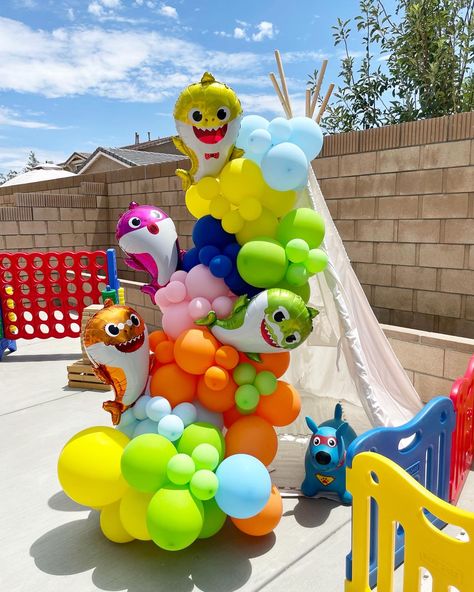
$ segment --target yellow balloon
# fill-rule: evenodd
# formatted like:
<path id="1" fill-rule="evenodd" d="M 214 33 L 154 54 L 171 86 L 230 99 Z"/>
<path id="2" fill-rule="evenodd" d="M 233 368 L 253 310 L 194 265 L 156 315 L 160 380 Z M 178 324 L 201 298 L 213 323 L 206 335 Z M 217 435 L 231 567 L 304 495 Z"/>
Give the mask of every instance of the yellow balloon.
<path id="1" fill-rule="evenodd" d="M 84 430 L 75 435 L 63 448 L 58 461 L 58 474 L 59 480 L 66 494 L 77 503 L 98 508 L 108 505 L 120 499 L 127 488 L 127 485 L 121 473 L 120 465 L 122 453 L 129 441 L 128 437 L 121 432 L 109 427 L 99 426 Z"/>
<path id="2" fill-rule="evenodd" d="M 230 203 L 227 199 L 222 196 L 218 196 L 213 198 L 210 203 L 209 212 L 214 218 L 218 219 L 222 219 L 226 213 L 230 211 L 231 207 Z"/>
<path id="3" fill-rule="evenodd" d="M 204 216 L 209 214 L 209 207 L 210 203 L 209 200 L 206 200 L 201 197 L 197 189 L 196 185 L 192 185 L 186 192 L 185 201 L 187 207 L 192 216 L 198 219 Z"/>
<path id="4" fill-rule="evenodd" d="M 129 534 L 125 529 L 120 519 L 120 500 L 103 508 L 100 514 L 100 526 L 104 536 L 113 542 L 118 543 L 126 543 L 134 540 L 134 537 Z"/>
<path id="5" fill-rule="evenodd" d="M 224 215 L 222 219 L 222 226 L 225 231 L 231 234 L 235 234 L 243 229 L 244 225 L 244 221 L 241 216 L 238 210 L 231 210 Z"/>
<path id="6" fill-rule="evenodd" d="M 237 242 L 242 245 L 257 237 L 266 237 L 275 238 L 278 224 L 276 216 L 270 211 L 264 208 L 263 208 L 261 216 L 255 220 L 246 222 L 241 230 L 236 235 Z"/>
<path id="7" fill-rule="evenodd" d="M 260 200 L 262 205 L 274 213 L 278 218 L 281 217 L 293 209 L 297 195 L 295 191 L 287 191 L 283 192 L 272 189 L 266 183 Z"/>
<path id="8" fill-rule="evenodd" d="M 264 188 L 264 180 L 259 166 L 251 160 L 243 158 L 238 158 L 228 162 L 222 170 L 220 174 L 220 186 L 221 194 L 233 203 L 238 204 L 242 201 L 247 198 L 253 197 L 258 199 L 262 193 Z"/>
<path id="9" fill-rule="evenodd" d="M 219 195 L 220 192 L 219 181 L 214 177 L 207 176 L 200 179 L 196 185 L 196 188 L 200 197 L 205 200 L 211 200 Z"/>
<path id="10" fill-rule="evenodd" d="M 128 533 L 133 537 L 140 540 L 151 540 L 146 521 L 148 506 L 155 493 L 146 493 L 130 488 L 125 493 L 120 502 L 120 519 L 123 526 Z"/>
<path id="11" fill-rule="evenodd" d="M 239 209 L 240 214 L 243 219 L 247 221 L 251 221 L 255 220 L 261 216 L 262 212 L 262 205 L 257 199 L 253 198 L 248 198 L 241 202 Z"/>

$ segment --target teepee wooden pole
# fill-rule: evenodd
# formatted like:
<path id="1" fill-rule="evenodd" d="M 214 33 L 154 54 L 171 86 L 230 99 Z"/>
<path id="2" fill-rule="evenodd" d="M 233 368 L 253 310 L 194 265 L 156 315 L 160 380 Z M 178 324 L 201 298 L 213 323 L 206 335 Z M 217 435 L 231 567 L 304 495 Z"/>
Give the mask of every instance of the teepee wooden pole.
<path id="1" fill-rule="evenodd" d="M 311 109 L 309 117 L 313 117 L 317 102 L 321 89 L 326 69 L 328 64 L 328 60 L 324 60 L 321 67 L 313 94 L 313 97 L 311 105 Z"/>
<path id="2" fill-rule="evenodd" d="M 334 88 L 334 83 L 331 83 L 322 102 L 321 106 L 319 110 L 316 118 L 316 122 L 319 124 L 323 115 L 331 95 Z"/>
<path id="3" fill-rule="evenodd" d="M 274 52 L 277 65 L 280 77 L 282 88 L 284 98 L 289 110 L 289 115 L 290 119 L 293 116 L 292 113 L 291 105 L 288 92 L 287 84 L 282 62 L 279 50 L 275 50 Z"/>
<path id="4" fill-rule="evenodd" d="M 288 105 L 286 103 L 285 98 L 278 84 L 276 77 L 274 73 L 270 73 L 269 76 L 278 97 L 285 113 L 287 118 L 291 118 L 291 112 Z"/>
<path id="5" fill-rule="evenodd" d="M 310 89 L 306 89 L 305 96 L 306 101 L 305 104 L 305 116 L 310 118 L 312 117 L 311 112 L 311 91 Z"/>

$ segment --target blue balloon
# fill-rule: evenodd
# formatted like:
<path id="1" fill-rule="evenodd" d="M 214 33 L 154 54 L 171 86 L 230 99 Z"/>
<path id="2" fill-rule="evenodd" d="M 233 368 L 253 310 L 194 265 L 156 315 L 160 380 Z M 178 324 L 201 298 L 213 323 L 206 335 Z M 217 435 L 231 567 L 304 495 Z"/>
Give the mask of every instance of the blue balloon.
<path id="1" fill-rule="evenodd" d="M 158 434 L 164 437 L 173 442 L 179 439 L 183 433 L 184 429 L 184 423 L 182 419 L 177 415 L 170 414 L 162 418 L 158 424 Z"/>
<path id="2" fill-rule="evenodd" d="M 244 281 L 240 275 L 236 266 L 234 266 L 232 272 L 224 278 L 225 283 L 233 293 L 237 295 L 241 295 L 246 294 L 250 298 L 262 291 L 262 290 L 251 285 Z"/>
<path id="3" fill-rule="evenodd" d="M 140 435 L 149 433 L 156 434 L 158 426 L 157 422 L 155 422 L 149 419 L 142 420 L 144 421 L 139 421 L 134 431 L 133 436 L 134 438 Z"/>
<path id="4" fill-rule="evenodd" d="M 185 402 L 180 404 L 173 408 L 172 414 L 178 416 L 182 420 L 185 427 L 197 421 L 197 411 L 195 406 L 193 403 Z"/>
<path id="5" fill-rule="evenodd" d="M 265 154 L 257 154 L 250 151 L 246 151 L 245 154 L 245 158 L 254 162 L 260 167 L 261 166 L 261 162 L 264 155 Z"/>
<path id="6" fill-rule="evenodd" d="M 268 120 L 260 116 L 255 115 L 244 116 L 241 122 L 240 129 L 236 142 L 236 147 L 246 150 L 248 149 L 248 140 L 250 135 L 254 130 L 259 129 L 266 129 L 269 124 Z"/>
<path id="7" fill-rule="evenodd" d="M 213 245 L 208 245 L 203 247 L 199 251 L 199 261 L 204 265 L 209 266 L 212 259 L 220 254 L 220 249 Z"/>
<path id="8" fill-rule="evenodd" d="M 237 242 L 233 242 L 228 245 L 224 248 L 223 253 L 225 255 L 231 259 L 231 261 L 235 262 L 236 260 L 241 247 L 240 246 Z"/>
<path id="9" fill-rule="evenodd" d="M 224 278 L 231 273 L 233 267 L 233 263 L 230 258 L 224 255 L 219 254 L 219 255 L 213 257 L 209 264 L 209 268 L 212 274 L 213 275 L 218 278 Z"/>
<path id="10" fill-rule="evenodd" d="M 194 405 L 197 414 L 196 421 L 200 423 L 208 423 L 213 425 L 221 430 L 224 426 L 224 422 L 222 413 L 213 412 L 209 410 L 202 406 L 199 402 L 195 402 Z M 175 413 L 176 407 L 174 411 Z"/>
<path id="11" fill-rule="evenodd" d="M 123 425 L 121 421 L 116 427 L 116 429 L 117 429 L 126 435 L 131 439 L 134 437 L 135 428 L 136 429 L 140 422 L 133 417 L 133 421 L 129 423 L 124 424 Z"/>
<path id="12" fill-rule="evenodd" d="M 262 129 L 257 129 L 252 132 L 249 137 L 247 142 L 248 146 L 248 152 L 262 155 L 268 151 L 271 146 L 272 142 L 272 137 L 268 130 Z"/>
<path id="13" fill-rule="evenodd" d="M 304 183 L 308 174 L 308 161 L 303 151 L 296 145 L 288 142 L 284 142 L 271 148 L 263 158 L 261 168 L 264 179 L 269 186 L 278 191 L 285 191 L 292 190 Z"/>
<path id="14" fill-rule="evenodd" d="M 143 420 L 147 419 L 146 407 L 151 398 L 149 395 L 143 395 L 138 398 L 132 408 L 135 418 L 139 420 Z"/>
<path id="15" fill-rule="evenodd" d="M 187 272 L 189 271 L 200 263 L 199 256 L 199 249 L 193 247 L 185 253 L 182 263 L 182 269 Z"/>
<path id="16" fill-rule="evenodd" d="M 268 127 L 268 131 L 271 135 L 272 144 L 275 145 L 284 142 L 288 141 L 292 132 L 292 128 L 289 121 L 282 117 L 277 117 L 271 121 Z"/>
<path id="17" fill-rule="evenodd" d="M 219 486 L 215 496 L 216 502 L 222 511 L 232 517 L 244 519 L 254 516 L 264 508 L 270 496 L 271 490 L 271 480 L 267 469 L 259 460 L 252 456 L 244 454 L 237 454 L 224 459 L 215 472 L 219 482 Z"/>
<path id="18" fill-rule="evenodd" d="M 235 236 L 226 232 L 222 227 L 221 222 L 209 215 L 206 215 L 195 222 L 192 234 L 193 241 L 196 247 L 200 249 L 206 246 L 211 245 L 222 249 L 228 244 L 235 242 Z"/>
<path id="19" fill-rule="evenodd" d="M 309 161 L 313 160 L 318 155 L 322 148 L 323 144 L 323 135 L 320 126 L 312 119 L 308 117 L 295 117 L 289 121 L 292 130 L 288 141 L 295 144 L 302 150 Z"/>
<path id="20" fill-rule="evenodd" d="M 155 396 L 157 397 L 152 397 L 146 406 L 146 411 L 148 418 L 155 422 L 159 422 L 163 418 L 171 413 L 171 406 L 169 402 L 166 398 L 159 396 Z"/>

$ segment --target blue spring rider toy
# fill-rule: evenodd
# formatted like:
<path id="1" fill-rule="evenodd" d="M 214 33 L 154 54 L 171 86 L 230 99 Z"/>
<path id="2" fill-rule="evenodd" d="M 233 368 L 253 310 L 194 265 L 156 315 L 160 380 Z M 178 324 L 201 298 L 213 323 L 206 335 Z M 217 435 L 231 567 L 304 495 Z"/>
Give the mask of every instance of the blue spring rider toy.
<path id="1" fill-rule="evenodd" d="M 312 433 L 305 457 L 305 468 L 306 476 L 300 488 L 305 496 L 312 497 L 318 495 L 318 497 L 338 498 L 344 504 L 350 504 L 353 498 L 346 488 L 346 451 L 351 442 L 357 437 L 354 431 L 348 423 L 342 420 L 342 407 L 338 402 L 335 407 L 334 418 L 321 423 L 319 427 L 310 417 L 306 417 L 306 422 Z"/>

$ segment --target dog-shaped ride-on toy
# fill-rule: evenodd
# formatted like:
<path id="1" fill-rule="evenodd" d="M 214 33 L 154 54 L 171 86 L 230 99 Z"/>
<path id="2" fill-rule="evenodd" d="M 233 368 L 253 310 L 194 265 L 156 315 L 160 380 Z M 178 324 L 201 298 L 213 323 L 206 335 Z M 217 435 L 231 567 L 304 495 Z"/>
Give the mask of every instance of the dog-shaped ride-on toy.
<path id="1" fill-rule="evenodd" d="M 343 504 L 350 504 L 353 498 L 346 488 L 346 451 L 351 442 L 357 437 L 354 431 L 347 422 L 342 420 L 342 406 L 338 403 L 335 407 L 334 418 L 321 423 L 319 427 L 310 417 L 306 417 L 306 422 L 312 433 L 305 457 L 305 468 L 306 476 L 300 488 L 305 496 L 312 497 L 316 495 L 333 499 L 337 496 Z"/>

